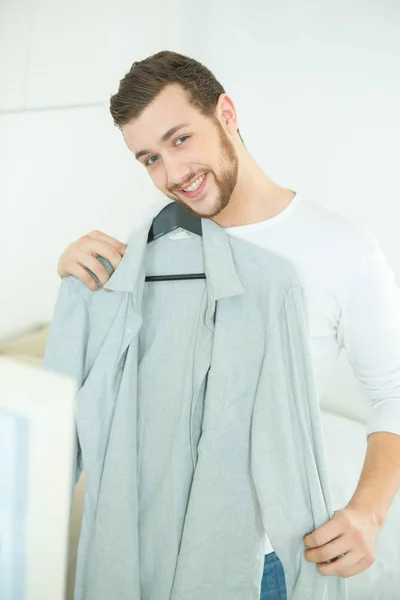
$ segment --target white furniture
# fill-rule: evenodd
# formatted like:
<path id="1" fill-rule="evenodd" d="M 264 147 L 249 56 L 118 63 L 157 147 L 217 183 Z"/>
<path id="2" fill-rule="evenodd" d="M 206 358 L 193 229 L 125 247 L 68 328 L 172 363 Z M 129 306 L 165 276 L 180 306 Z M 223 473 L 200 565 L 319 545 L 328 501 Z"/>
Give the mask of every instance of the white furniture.
<path id="1" fill-rule="evenodd" d="M 8 358 L 0 357 L 0 599 L 5 600 L 35 600 L 42 599 L 61 600 L 65 599 L 65 591 L 74 441 L 74 411 L 76 390 L 72 380 Z"/>

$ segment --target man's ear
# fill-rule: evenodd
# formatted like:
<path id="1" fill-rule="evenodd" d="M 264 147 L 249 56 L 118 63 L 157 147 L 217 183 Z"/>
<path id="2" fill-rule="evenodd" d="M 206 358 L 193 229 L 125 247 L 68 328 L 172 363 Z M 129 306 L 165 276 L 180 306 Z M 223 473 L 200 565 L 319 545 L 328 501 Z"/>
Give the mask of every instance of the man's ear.
<path id="1" fill-rule="evenodd" d="M 236 111 L 233 100 L 226 94 L 221 94 L 218 101 L 216 108 L 216 116 L 226 132 L 230 135 L 232 135 L 237 132 L 238 128 L 238 120 Z"/>

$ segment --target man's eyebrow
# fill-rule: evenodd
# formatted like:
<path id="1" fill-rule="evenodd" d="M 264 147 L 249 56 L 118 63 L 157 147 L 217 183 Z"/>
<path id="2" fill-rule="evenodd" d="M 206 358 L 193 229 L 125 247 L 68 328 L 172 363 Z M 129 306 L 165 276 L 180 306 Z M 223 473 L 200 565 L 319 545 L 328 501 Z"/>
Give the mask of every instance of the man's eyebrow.
<path id="1" fill-rule="evenodd" d="M 164 143 L 169 140 L 169 138 L 173 136 L 177 131 L 185 127 L 188 127 L 188 124 L 184 123 L 186 124 L 181 124 L 173 127 L 171 128 L 162 136 L 161 141 Z M 138 160 L 144 155 L 149 154 L 152 152 L 149 150 L 141 150 L 135 154 L 135 158 Z"/>

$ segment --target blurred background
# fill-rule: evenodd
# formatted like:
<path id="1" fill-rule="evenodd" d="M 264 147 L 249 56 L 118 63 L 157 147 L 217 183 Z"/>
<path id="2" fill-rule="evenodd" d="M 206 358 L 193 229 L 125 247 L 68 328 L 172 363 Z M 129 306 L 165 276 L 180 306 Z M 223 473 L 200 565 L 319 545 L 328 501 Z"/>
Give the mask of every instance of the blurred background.
<path id="1" fill-rule="evenodd" d="M 0 0 L 0 251 L 3 258 L 1 280 L 0 342 L 13 353 L 18 352 L 21 336 L 38 331 L 50 321 L 60 281 L 56 273 L 57 258 L 70 242 L 94 228 L 126 241 L 136 218 L 153 203 L 163 203 L 143 168 L 135 163 L 108 111 L 109 98 L 133 62 L 163 49 L 179 51 L 205 63 L 216 75 L 236 104 L 241 132 L 251 153 L 274 180 L 293 190 L 305 192 L 316 201 L 368 227 L 379 240 L 399 281 L 400 273 L 399 201 L 400 121 L 400 0 L 300 0 L 204 0 L 200 2 L 173 0 L 144 3 L 133 0 Z M 342 355 L 332 381 L 330 394 L 322 400 L 323 409 L 335 416 L 326 425 L 329 459 L 332 463 L 334 493 L 338 503 L 344 501 L 361 468 L 368 406 Z M 371 591 L 372 574 L 351 598 L 398 599 L 399 581 L 395 591 Z M 353 466 L 342 467 L 352 451 L 357 457 Z M 393 543 L 389 549 L 399 564 L 400 550 Z M 30 343 L 36 354 L 39 360 L 43 349 Z M 400 533 L 400 516 L 395 531 Z"/>

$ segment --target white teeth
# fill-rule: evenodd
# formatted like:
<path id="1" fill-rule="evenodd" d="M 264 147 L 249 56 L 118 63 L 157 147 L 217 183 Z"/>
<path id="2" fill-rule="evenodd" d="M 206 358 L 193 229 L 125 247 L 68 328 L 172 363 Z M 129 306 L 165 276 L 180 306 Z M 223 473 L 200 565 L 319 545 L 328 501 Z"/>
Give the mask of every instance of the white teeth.
<path id="1" fill-rule="evenodd" d="M 192 183 L 190 187 L 184 189 L 185 192 L 192 192 L 197 190 L 200 186 L 204 179 L 205 175 L 203 175 Z"/>

